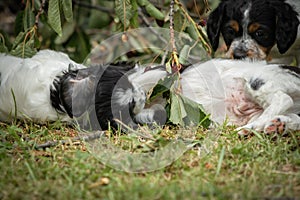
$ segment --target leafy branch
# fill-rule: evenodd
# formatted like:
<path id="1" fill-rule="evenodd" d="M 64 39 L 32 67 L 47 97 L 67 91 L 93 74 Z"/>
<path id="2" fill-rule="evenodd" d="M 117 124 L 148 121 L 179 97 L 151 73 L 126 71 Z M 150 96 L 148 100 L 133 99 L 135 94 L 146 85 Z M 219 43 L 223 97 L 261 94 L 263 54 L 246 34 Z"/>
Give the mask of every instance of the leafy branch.
<path id="1" fill-rule="evenodd" d="M 192 25 L 193 29 L 190 31 L 192 31 L 191 36 L 194 37 L 193 39 L 199 40 L 207 52 L 210 54 L 212 53 L 212 49 L 209 43 L 207 35 L 204 29 L 194 21 L 187 11 L 184 8 L 182 4 L 179 0 L 174 0 L 179 7 L 182 12 L 183 12 L 185 16 L 189 21 Z M 210 10 L 208 6 L 208 4 L 207 0 L 204 0 L 208 9 L 207 11 Z"/>

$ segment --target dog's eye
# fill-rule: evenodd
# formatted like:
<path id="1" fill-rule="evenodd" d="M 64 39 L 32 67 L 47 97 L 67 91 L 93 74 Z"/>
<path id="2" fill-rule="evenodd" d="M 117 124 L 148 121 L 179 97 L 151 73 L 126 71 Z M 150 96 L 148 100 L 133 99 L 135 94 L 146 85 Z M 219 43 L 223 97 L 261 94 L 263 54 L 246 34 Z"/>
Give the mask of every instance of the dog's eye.
<path id="1" fill-rule="evenodd" d="M 232 27 L 228 27 L 225 29 L 225 33 L 229 35 L 235 35 L 236 32 L 235 31 Z"/>
<path id="2" fill-rule="evenodd" d="M 265 31 L 261 30 L 257 30 L 255 33 L 255 36 L 258 38 L 263 39 L 267 39 L 268 35 Z"/>

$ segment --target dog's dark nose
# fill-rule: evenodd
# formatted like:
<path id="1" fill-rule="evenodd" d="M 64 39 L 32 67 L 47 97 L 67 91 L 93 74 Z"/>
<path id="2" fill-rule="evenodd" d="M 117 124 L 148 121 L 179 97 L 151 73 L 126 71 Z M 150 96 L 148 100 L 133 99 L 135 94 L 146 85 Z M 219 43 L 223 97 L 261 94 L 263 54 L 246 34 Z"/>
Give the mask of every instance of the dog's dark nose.
<path id="1" fill-rule="evenodd" d="M 233 55 L 234 59 L 243 59 L 247 57 L 247 51 L 246 51 L 242 48 L 238 48 L 234 50 Z"/>

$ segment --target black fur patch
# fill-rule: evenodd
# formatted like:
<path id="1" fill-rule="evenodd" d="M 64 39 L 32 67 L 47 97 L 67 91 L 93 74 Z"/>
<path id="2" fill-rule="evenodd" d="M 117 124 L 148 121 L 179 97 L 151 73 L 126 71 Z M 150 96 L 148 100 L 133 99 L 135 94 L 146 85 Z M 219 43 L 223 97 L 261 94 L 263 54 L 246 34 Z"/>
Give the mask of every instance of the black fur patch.
<path id="1" fill-rule="evenodd" d="M 61 104 L 64 108 L 64 109 L 71 118 L 73 117 L 72 106 L 72 100 L 73 88 L 73 84 L 69 81 L 76 79 L 76 74 L 77 76 L 78 71 L 72 71 L 68 70 L 70 71 L 64 72 L 64 74 L 60 79 L 60 86 L 59 90 L 60 94 L 59 94 L 61 102 Z"/>
<path id="2" fill-rule="evenodd" d="M 123 63 L 114 64 L 103 66 L 94 66 L 82 69 L 72 69 L 70 68 L 61 75 L 56 77 L 50 89 L 50 97 L 52 105 L 59 113 L 66 113 L 71 117 L 79 117 L 87 111 L 93 116 L 96 115 L 99 125 L 102 130 L 107 129 L 109 125 L 115 128 L 118 128 L 118 123 L 113 119 L 117 118 L 126 124 L 134 124 L 133 120 L 133 110 L 135 106 L 133 99 L 129 102 L 120 102 L 118 97 L 113 96 L 116 89 L 120 89 L 124 91 L 134 89 L 128 78 L 128 72 L 135 67 L 134 66 Z M 98 123 L 93 121 L 92 123 Z"/>
<path id="3" fill-rule="evenodd" d="M 55 108 L 58 112 L 62 113 L 65 113 L 65 111 L 63 110 L 60 98 L 60 90 L 59 92 L 60 88 L 60 79 L 61 78 L 57 77 L 58 78 L 53 81 L 53 86 L 50 86 L 50 97 L 51 103 L 54 109 Z"/>
<path id="4" fill-rule="evenodd" d="M 78 117 L 82 115 L 86 111 L 90 105 L 93 99 L 93 95 L 95 91 L 95 85 L 96 81 L 95 79 L 100 70 L 104 71 L 102 68 L 94 67 L 79 69 L 73 69 L 69 66 L 69 70 L 65 71 L 62 76 L 57 76 L 53 83 L 50 89 L 50 97 L 52 105 L 57 111 L 62 113 L 66 113 L 72 118 L 73 116 Z"/>
<path id="5" fill-rule="evenodd" d="M 67 113 L 71 118 L 73 117 L 72 108 L 72 101 L 68 103 L 66 98 L 67 98 L 70 100 L 72 100 L 72 94 L 70 93 L 66 94 L 66 91 L 69 91 L 68 85 L 65 84 L 72 78 L 76 77 L 76 73 L 78 72 L 72 71 L 71 73 L 69 72 L 64 72 L 63 75 L 59 76 L 57 76 L 55 80 L 53 82 L 53 86 L 50 87 L 50 98 L 52 106 L 59 112 L 62 113 Z"/>
<path id="6" fill-rule="evenodd" d="M 107 129 L 109 125 L 115 128 L 118 128 L 118 123 L 113 119 L 117 118 L 126 124 L 129 124 L 132 120 L 132 110 L 134 107 L 134 103 L 133 101 L 128 104 L 118 102 L 119 99 L 114 98 L 113 93 L 118 89 L 126 91 L 132 89 L 133 87 L 128 78 L 125 74 L 131 70 L 134 66 L 123 64 L 118 63 L 117 65 L 113 64 L 108 66 L 107 67 L 104 72 L 100 75 L 96 90 L 95 99 L 95 106 L 97 118 L 102 130 L 103 129 Z"/>
<path id="7" fill-rule="evenodd" d="M 99 65 L 81 69 L 74 69 L 70 68 L 61 75 L 56 77 L 50 89 L 50 97 L 52 105 L 59 113 L 66 113 L 71 117 L 79 117 L 86 113 L 86 111 L 92 121 L 91 123 L 95 123 L 94 118 L 98 120 L 98 124 L 89 124 L 94 128 L 105 130 L 110 126 L 117 129 L 119 125 L 114 119 L 118 119 L 124 123 L 135 128 L 136 123 L 134 120 L 134 115 L 133 110 L 135 109 L 136 103 L 134 100 L 134 95 L 135 89 L 128 78 L 128 74 L 136 72 L 133 65 L 122 63 L 117 63 L 104 66 Z"/>
<path id="8" fill-rule="evenodd" d="M 282 66 L 280 67 L 289 71 L 287 72 L 297 77 L 298 78 L 300 78 L 300 68 L 291 66 Z"/>
<path id="9" fill-rule="evenodd" d="M 254 78 L 256 79 L 251 79 L 249 83 L 250 83 L 251 88 L 254 90 L 258 90 L 261 86 L 265 84 L 264 80 L 263 80 L 259 78 Z"/>

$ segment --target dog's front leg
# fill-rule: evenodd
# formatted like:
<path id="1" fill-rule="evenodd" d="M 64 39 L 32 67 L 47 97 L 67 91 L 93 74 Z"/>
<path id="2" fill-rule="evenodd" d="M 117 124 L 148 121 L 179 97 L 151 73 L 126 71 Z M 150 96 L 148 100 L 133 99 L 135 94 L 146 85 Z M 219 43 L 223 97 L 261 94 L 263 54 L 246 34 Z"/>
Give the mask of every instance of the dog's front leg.
<path id="1" fill-rule="evenodd" d="M 257 131 L 264 131 L 266 126 L 279 115 L 283 115 L 290 108 L 294 105 L 293 99 L 287 94 L 279 90 L 272 94 L 264 94 L 260 97 L 257 97 L 260 99 L 260 103 L 264 110 L 264 112 L 255 120 L 237 129 L 239 134 L 242 135 L 247 135 L 251 129 Z"/>
<path id="2" fill-rule="evenodd" d="M 283 134 L 284 133 L 288 130 L 293 131 L 300 130 L 300 119 L 299 115 L 292 113 L 285 115 L 281 115 L 277 116 L 272 120 L 267 123 L 264 128 L 264 133 L 268 134 L 275 133 L 279 133 Z"/>

